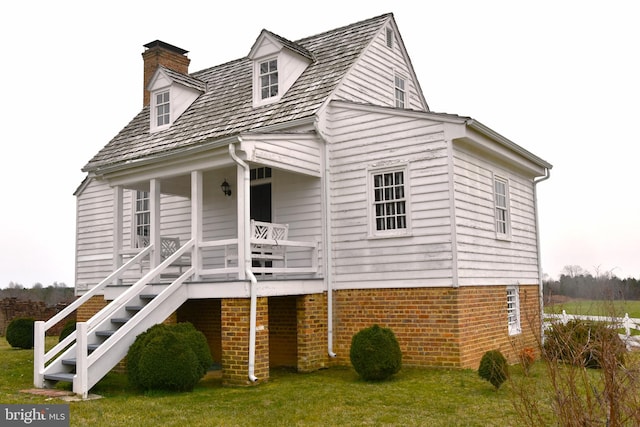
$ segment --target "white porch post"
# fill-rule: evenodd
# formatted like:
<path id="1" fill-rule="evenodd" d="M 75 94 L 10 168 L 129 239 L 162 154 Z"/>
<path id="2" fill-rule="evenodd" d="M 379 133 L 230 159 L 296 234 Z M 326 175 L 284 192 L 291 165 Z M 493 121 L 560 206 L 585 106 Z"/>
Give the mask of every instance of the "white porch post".
<path id="1" fill-rule="evenodd" d="M 113 270 L 115 271 L 123 265 L 123 260 L 121 251 L 123 246 L 123 187 L 118 185 L 114 187 L 113 232 Z M 116 279 L 117 284 L 121 283 L 121 279 Z"/>
<path id="2" fill-rule="evenodd" d="M 202 171 L 192 171 L 191 176 L 191 236 L 195 243 L 192 250 L 192 265 L 195 269 L 193 280 L 199 280 L 202 267 L 202 258 L 200 252 L 200 244 L 202 240 L 203 206 L 203 176 Z"/>
<path id="3" fill-rule="evenodd" d="M 237 215 L 238 255 L 239 279 L 242 280 L 246 279 L 246 273 L 245 269 L 246 261 L 249 256 L 250 245 L 246 244 L 247 240 L 250 235 L 249 227 L 250 222 L 249 218 L 250 212 L 250 199 L 249 195 L 250 190 L 249 171 L 238 164 L 236 169 L 237 195 Z"/>
<path id="4" fill-rule="evenodd" d="M 159 180 L 154 178 L 150 180 L 149 202 L 150 204 L 150 242 L 153 246 L 153 250 L 151 256 L 150 268 L 152 269 L 158 266 L 161 261 L 161 247 L 160 224 L 160 184 Z"/>

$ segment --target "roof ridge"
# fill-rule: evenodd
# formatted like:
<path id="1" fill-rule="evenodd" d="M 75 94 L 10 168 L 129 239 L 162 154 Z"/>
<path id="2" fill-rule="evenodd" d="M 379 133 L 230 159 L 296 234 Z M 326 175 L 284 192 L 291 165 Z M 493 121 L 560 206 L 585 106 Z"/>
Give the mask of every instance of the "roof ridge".
<path id="1" fill-rule="evenodd" d="M 335 29 L 328 30 L 296 40 L 295 43 L 300 43 L 309 39 L 317 38 L 331 33 L 346 30 L 344 29 L 360 26 L 371 23 L 371 22 L 379 20 L 384 17 L 385 18 L 393 17 L 393 13 L 389 12 L 390 13 L 385 13 L 375 17 L 369 18 L 364 20 L 334 28 Z"/>

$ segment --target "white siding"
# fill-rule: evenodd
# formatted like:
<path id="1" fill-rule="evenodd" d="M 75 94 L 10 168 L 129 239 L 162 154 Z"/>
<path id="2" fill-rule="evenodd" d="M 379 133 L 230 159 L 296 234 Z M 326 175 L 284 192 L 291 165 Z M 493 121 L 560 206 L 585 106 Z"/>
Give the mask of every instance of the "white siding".
<path id="1" fill-rule="evenodd" d="M 452 258 L 447 157 L 447 148 L 442 124 L 413 117 L 404 117 L 334 106 L 329 111 L 327 127 L 330 134 L 331 188 L 331 202 L 334 279 L 334 286 L 339 289 L 352 288 L 450 286 L 452 282 Z M 407 236 L 388 238 L 371 238 L 369 234 L 368 199 L 367 190 L 368 168 L 376 164 L 408 164 L 410 208 L 411 233 Z"/>
<path id="2" fill-rule="evenodd" d="M 405 109 L 426 110 L 426 106 L 422 104 L 422 99 L 419 95 L 416 84 L 412 79 L 411 66 L 406 60 L 398 42 L 394 42 L 392 50 L 386 44 L 386 33 L 384 29 L 378 35 L 373 42 L 343 81 L 336 92 L 334 99 L 346 100 L 361 103 L 370 103 L 376 105 L 395 106 L 395 89 L 394 72 L 406 78 L 406 100 Z"/>
<path id="3" fill-rule="evenodd" d="M 87 286 L 95 285 L 111 273 L 113 266 L 113 190 L 103 182 L 91 179 L 85 187 L 77 197 L 76 202 L 77 207 L 76 230 L 76 265 L 75 286 L 80 290 Z"/>
<path id="4" fill-rule="evenodd" d="M 459 281 L 460 285 L 537 284 L 538 275 L 535 221 L 532 179 L 520 174 L 500 163 L 493 163 L 477 154 L 457 149 L 454 153 L 454 179 L 458 253 Z M 494 175 L 507 179 L 508 183 L 511 236 L 509 240 L 497 239 L 496 233 L 494 209 L 493 180 Z"/>
<path id="5" fill-rule="evenodd" d="M 278 170 L 274 170 L 272 189 L 273 222 L 287 224 L 289 225 L 289 240 L 308 241 L 320 242 L 322 230 L 321 201 L 322 196 L 320 179 L 303 175 Z M 310 250 L 296 250 L 291 248 L 287 250 L 288 267 L 310 266 Z"/>

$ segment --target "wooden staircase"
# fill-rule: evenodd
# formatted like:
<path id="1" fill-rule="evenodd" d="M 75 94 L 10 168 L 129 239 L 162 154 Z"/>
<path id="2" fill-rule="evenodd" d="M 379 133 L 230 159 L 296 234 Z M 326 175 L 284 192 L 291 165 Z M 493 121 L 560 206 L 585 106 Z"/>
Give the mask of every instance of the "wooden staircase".
<path id="1" fill-rule="evenodd" d="M 187 300 L 187 290 L 183 283 L 193 275 L 194 267 L 189 268 L 172 282 L 162 285 L 149 285 L 153 278 L 159 277 L 163 270 L 193 246 L 193 241 L 191 240 L 115 299 L 86 322 L 79 322 L 74 332 L 45 354 L 44 349 L 44 335 L 47 329 L 65 317 L 129 268 L 137 256 L 115 272 L 89 292 L 47 322 L 36 322 L 35 329 L 34 364 L 34 385 L 39 388 L 49 388 L 61 381 L 73 383 L 73 392 L 86 398 L 89 390 L 125 357 L 130 346 L 138 335 L 154 325 L 164 321 Z M 136 263 L 152 250 L 151 246 L 142 251 Z"/>

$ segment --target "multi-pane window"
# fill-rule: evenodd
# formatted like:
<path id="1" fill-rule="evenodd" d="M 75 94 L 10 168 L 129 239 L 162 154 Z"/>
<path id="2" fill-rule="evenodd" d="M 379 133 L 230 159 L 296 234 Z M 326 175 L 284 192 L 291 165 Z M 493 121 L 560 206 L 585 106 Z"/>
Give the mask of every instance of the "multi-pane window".
<path id="1" fill-rule="evenodd" d="M 255 168 L 250 170 L 250 179 L 251 181 L 264 179 L 271 178 L 272 176 L 272 169 L 268 167 L 262 167 L 258 168 Z"/>
<path id="2" fill-rule="evenodd" d="M 135 206 L 134 219 L 135 217 L 135 224 L 136 246 L 140 247 L 147 246 L 150 234 L 150 204 L 149 193 L 145 191 L 136 191 Z"/>
<path id="3" fill-rule="evenodd" d="M 402 229 L 407 229 L 406 197 L 405 192 L 405 171 L 389 171 L 381 173 L 376 173 L 372 174 L 373 182 L 374 202 L 375 230 L 380 231 Z"/>
<path id="4" fill-rule="evenodd" d="M 166 125 L 170 123 L 170 96 L 169 91 L 165 91 L 160 93 L 156 94 L 156 113 L 157 127 L 161 126 Z"/>
<path id="5" fill-rule="evenodd" d="M 508 198 L 508 184 L 506 180 L 499 178 L 494 178 L 494 193 L 495 211 L 496 233 L 501 236 L 507 236 L 509 233 L 509 221 Z"/>
<path id="6" fill-rule="evenodd" d="M 519 295 L 517 286 L 511 286 L 507 288 L 507 311 L 508 329 L 510 335 L 521 333 L 520 322 Z"/>
<path id="7" fill-rule="evenodd" d="M 259 64 L 259 74 L 261 94 L 261 99 L 267 99 L 278 95 L 278 76 L 277 59 L 266 61 Z"/>
<path id="8" fill-rule="evenodd" d="M 398 108 L 405 108 L 405 100 L 406 96 L 405 87 L 405 80 L 399 76 L 395 76 L 395 106 Z"/>

